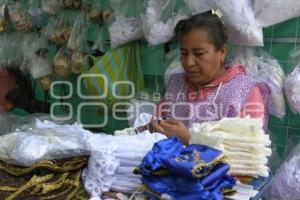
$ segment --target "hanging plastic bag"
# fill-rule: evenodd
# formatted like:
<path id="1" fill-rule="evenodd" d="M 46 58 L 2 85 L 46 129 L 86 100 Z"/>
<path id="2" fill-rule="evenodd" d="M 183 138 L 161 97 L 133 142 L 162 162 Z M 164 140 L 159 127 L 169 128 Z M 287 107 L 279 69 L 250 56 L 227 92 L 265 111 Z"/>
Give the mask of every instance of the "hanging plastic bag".
<path id="1" fill-rule="evenodd" d="M 211 0 L 184 0 L 185 3 L 193 15 L 200 13 L 206 12 L 207 11 L 213 8 L 214 8 L 214 2 Z"/>
<path id="2" fill-rule="evenodd" d="M 0 5 L 0 33 L 5 31 L 8 27 L 9 23 L 9 16 L 7 3 L 9 2 L 1 2 Z"/>
<path id="3" fill-rule="evenodd" d="M 179 51 L 177 50 L 173 50 L 175 51 L 169 52 L 170 53 L 166 56 L 172 59 L 172 61 L 169 65 L 164 73 L 164 84 L 166 88 L 167 86 L 171 76 L 174 74 L 179 73 L 184 73 L 184 70 L 181 63 L 180 58 Z"/>
<path id="4" fill-rule="evenodd" d="M 81 0 L 62 0 L 63 2 L 63 7 L 69 9 L 78 9 L 81 5 Z"/>
<path id="5" fill-rule="evenodd" d="M 97 96 L 103 96 L 103 94 L 107 94 L 105 98 L 98 101 L 103 101 L 110 109 L 117 102 L 126 101 L 126 98 L 132 94 L 136 93 L 140 91 L 144 88 L 144 84 L 143 75 L 141 70 L 140 55 L 140 48 L 138 43 L 133 42 L 118 48 L 110 50 L 103 55 L 100 59 L 96 60 L 94 65 L 85 75 L 102 75 L 107 79 L 107 83 L 100 77 L 85 77 L 84 81 L 87 90 L 90 95 Z M 124 81 L 124 83 L 133 83 L 133 85 L 127 84 L 118 84 L 113 87 L 117 81 Z M 115 90 L 113 93 L 113 89 Z"/>
<path id="6" fill-rule="evenodd" d="M 259 24 L 255 18 L 253 6 L 253 0 L 242 0 L 238 1 L 234 0 L 214 0 L 216 8 L 220 9 L 223 15 L 221 18 L 224 21 L 228 28 L 229 39 L 233 44 L 245 46 L 263 46 L 263 34 L 262 29 Z"/>
<path id="7" fill-rule="evenodd" d="M 300 196 L 300 143 L 299 143 L 292 152 L 282 164 L 275 175 L 271 184 L 271 185 L 267 191 L 264 195 L 264 199 L 269 200 L 298 200 Z"/>
<path id="8" fill-rule="evenodd" d="M 297 65 L 293 71 L 293 72 L 288 75 L 285 82 L 285 93 L 287 100 L 289 106 L 293 113 L 298 114 L 300 114 L 300 90 L 299 86 L 300 82 L 300 65 Z"/>
<path id="9" fill-rule="evenodd" d="M 300 16 L 300 1 L 294 0 L 275 0 L 277 1 L 271 0 L 254 0 L 254 9 L 256 18 L 260 24 L 264 27 L 267 27 L 287 20 L 296 17 Z"/>
<path id="10" fill-rule="evenodd" d="M 264 82 L 267 84 L 271 91 L 271 96 L 269 104 L 269 112 L 276 117 L 281 118 L 285 115 L 285 111 L 284 88 L 285 74 L 277 60 L 270 55 L 262 49 L 258 48 L 254 48 L 246 47 L 244 48 L 240 47 L 235 50 L 233 54 L 235 57 L 232 62 L 232 64 L 241 64 L 245 66 L 248 75 L 253 78 L 259 81 Z"/>
<path id="11" fill-rule="evenodd" d="M 46 15 L 51 15 L 49 16 L 56 15 L 63 7 L 63 2 L 60 0 L 41 0 L 41 7 L 44 12 L 48 14 Z"/>
<path id="12" fill-rule="evenodd" d="M 82 14 L 78 14 L 76 21 L 75 20 L 74 25 L 71 32 L 67 45 L 68 48 L 73 51 L 80 51 L 80 48 L 84 45 L 82 45 L 87 28 L 87 26 L 86 17 Z"/>
<path id="13" fill-rule="evenodd" d="M 64 158 L 73 157 L 79 155 L 88 155 L 89 153 L 86 141 L 91 134 L 90 132 L 83 129 L 81 125 L 77 124 L 72 125 L 59 125 L 53 126 L 49 128 L 35 128 L 31 130 L 10 133 L 2 136 L 0 136 L 0 159 L 4 161 L 12 164 L 16 164 L 22 166 L 30 166 L 38 162 L 43 160 Z"/>
<path id="14" fill-rule="evenodd" d="M 168 42 L 173 36 L 174 29 L 177 23 L 181 20 L 187 18 L 187 9 L 184 7 L 179 8 L 175 11 L 177 0 L 148 0 L 145 13 L 141 17 L 143 25 L 143 31 L 146 39 L 150 45 L 157 45 L 163 43 Z"/>
<path id="15" fill-rule="evenodd" d="M 142 1 L 138 0 L 110 0 L 111 6 L 114 12 L 114 13 L 109 20 L 108 31 L 109 31 L 111 46 L 114 48 L 126 43 L 132 41 L 142 38 L 143 34 L 140 21 L 139 16 L 142 10 Z"/>
<path id="16" fill-rule="evenodd" d="M 103 21 L 103 8 L 101 4 L 100 0 L 84 0 L 83 2 L 82 9 L 86 16 L 92 21 L 96 23 L 102 23 Z"/>
<path id="17" fill-rule="evenodd" d="M 61 47 L 55 56 L 53 61 L 54 69 L 54 73 L 58 76 L 63 79 L 66 79 L 71 75 L 72 71 L 71 63 L 69 55 L 67 50 L 65 47 Z"/>
<path id="18" fill-rule="evenodd" d="M 71 13 L 65 12 L 58 15 L 54 18 L 49 19 L 49 21 L 47 25 L 44 29 L 44 34 L 48 36 L 49 39 L 57 45 L 62 45 L 67 43 L 70 37 L 73 26 L 76 19 L 77 15 L 76 13 Z"/>
<path id="19" fill-rule="evenodd" d="M 18 32 L 11 32 L 13 33 L 2 34 L 0 37 L 0 68 L 4 67 L 7 68 L 17 68 L 22 64 L 23 60 L 23 53 L 20 47 L 20 45 L 22 42 L 24 38 L 23 34 L 22 34 Z"/>

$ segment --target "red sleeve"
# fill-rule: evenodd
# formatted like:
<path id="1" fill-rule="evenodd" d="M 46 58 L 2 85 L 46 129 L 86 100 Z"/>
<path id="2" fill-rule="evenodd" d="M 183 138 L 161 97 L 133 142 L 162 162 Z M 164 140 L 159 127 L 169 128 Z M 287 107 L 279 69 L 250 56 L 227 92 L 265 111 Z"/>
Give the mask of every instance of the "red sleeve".
<path id="1" fill-rule="evenodd" d="M 262 117 L 263 119 L 265 111 L 264 106 L 263 99 L 258 86 L 255 86 L 251 91 L 246 101 L 241 110 L 241 114 L 240 112 L 241 117 L 246 117 L 244 116 L 250 115 L 250 117 L 257 118 Z"/>

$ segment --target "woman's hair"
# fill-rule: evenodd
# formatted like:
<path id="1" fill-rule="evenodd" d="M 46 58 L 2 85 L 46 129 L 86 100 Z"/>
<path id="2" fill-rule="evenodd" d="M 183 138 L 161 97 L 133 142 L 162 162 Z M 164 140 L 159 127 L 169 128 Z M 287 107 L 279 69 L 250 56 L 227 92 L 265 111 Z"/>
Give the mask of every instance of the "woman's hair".
<path id="1" fill-rule="evenodd" d="M 192 30 L 196 29 L 203 30 L 207 31 L 210 38 L 211 39 L 214 46 L 217 50 L 221 49 L 226 43 L 227 45 L 228 37 L 227 28 L 225 25 L 216 14 L 212 14 L 212 11 L 208 11 L 203 13 L 197 14 L 193 16 L 188 19 L 185 19 L 178 22 L 175 28 L 175 35 L 178 40 L 179 40 L 186 34 Z"/>

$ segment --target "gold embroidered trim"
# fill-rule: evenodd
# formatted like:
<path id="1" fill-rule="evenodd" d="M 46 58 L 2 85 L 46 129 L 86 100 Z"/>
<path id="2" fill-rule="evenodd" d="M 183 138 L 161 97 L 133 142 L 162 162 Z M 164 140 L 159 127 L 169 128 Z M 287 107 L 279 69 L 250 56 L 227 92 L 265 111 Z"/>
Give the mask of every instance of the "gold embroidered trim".
<path id="1" fill-rule="evenodd" d="M 4 186 L 0 186 L 0 191 L 14 192 L 15 191 L 19 188 L 16 187 Z"/>
<path id="2" fill-rule="evenodd" d="M 53 174 L 48 174 L 50 175 L 42 176 L 43 177 L 36 176 L 34 175 L 26 184 L 22 186 L 15 192 L 6 198 L 6 200 L 13 200 L 15 198 L 24 191 L 40 183 L 50 180 L 52 177 L 53 179 Z"/>
<path id="3" fill-rule="evenodd" d="M 3 162 L 0 162 L 0 169 L 6 171 L 6 172 L 16 176 L 19 176 L 31 173 L 33 171 L 38 168 L 43 168 L 47 169 L 51 171 L 59 172 L 63 173 L 69 171 L 81 168 L 86 164 L 87 160 L 87 158 L 78 158 L 78 160 L 76 160 L 70 161 L 64 164 L 63 167 L 59 167 L 56 162 L 51 160 L 47 160 L 41 161 L 35 164 L 30 167 L 26 168 L 19 167 L 7 164 Z"/>

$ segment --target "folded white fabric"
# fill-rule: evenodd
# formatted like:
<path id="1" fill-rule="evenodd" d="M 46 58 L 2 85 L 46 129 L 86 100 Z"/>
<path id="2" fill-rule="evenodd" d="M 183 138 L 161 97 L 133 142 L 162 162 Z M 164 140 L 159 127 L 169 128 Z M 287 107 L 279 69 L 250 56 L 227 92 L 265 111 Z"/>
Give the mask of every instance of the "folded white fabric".
<path id="1" fill-rule="evenodd" d="M 91 155 L 88 167 L 84 172 L 82 176 L 86 190 L 91 196 L 100 197 L 102 193 L 111 190 L 109 189 L 119 192 L 134 192 L 140 184 L 140 176 L 133 174 L 134 168 L 139 165 L 146 154 L 152 147 L 155 142 L 165 138 L 162 134 L 156 133 L 150 134 L 149 131 L 145 131 L 137 135 L 124 135 L 114 136 L 101 134 L 93 135 L 88 141 L 89 147 L 91 150 Z"/>
<path id="2" fill-rule="evenodd" d="M 271 155 L 271 149 L 268 147 L 271 143 L 268 135 L 264 134 L 263 128 L 263 123 L 262 119 L 246 117 L 247 118 L 224 118 L 220 121 L 208 122 L 200 124 L 198 123 L 193 125 L 190 129 L 191 135 L 190 144 L 200 144 L 209 146 L 221 150 L 224 154 L 227 161 L 231 168 L 229 172 L 232 175 L 255 176 L 268 176 L 268 168 L 266 164 L 268 161 L 267 157 Z"/>

